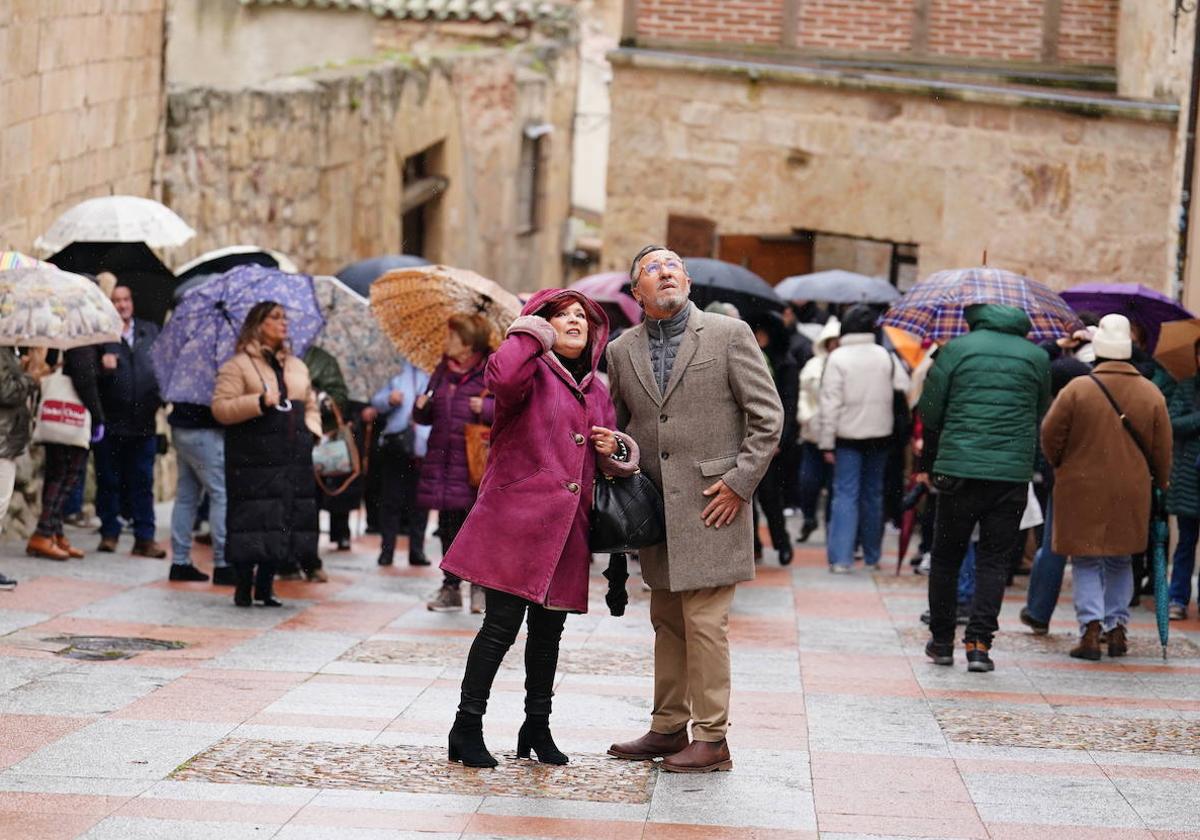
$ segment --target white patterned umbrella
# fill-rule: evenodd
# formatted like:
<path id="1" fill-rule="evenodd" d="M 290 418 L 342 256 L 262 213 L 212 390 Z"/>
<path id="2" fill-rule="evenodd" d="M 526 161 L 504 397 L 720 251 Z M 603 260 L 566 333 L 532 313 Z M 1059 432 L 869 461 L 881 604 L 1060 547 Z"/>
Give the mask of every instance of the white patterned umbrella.
<path id="1" fill-rule="evenodd" d="M 36 246 L 48 252 L 57 252 L 74 242 L 143 243 L 152 248 L 180 246 L 195 236 L 195 231 L 173 211 L 156 201 L 135 196 L 115 195 L 90 199 L 76 205 L 61 215 L 44 235 L 37 239 Z"/>
<path id="2" fill-rule="evenodd" d="M 339 280 L 329 276 L 315 276 L 314 280 L 317 299 L 326 324 L 314 342 L 337 359 L 351 399 L 360 402 L 368 402 L 372 395 L 404 368 L 405 360 L 385 334 L 371 313 L 368 301 Z"/>
<path id="3" fill-rule="evenodd" d="M 82 276 L 62 271 L 53 266 L 45 265 L 0 271 L 0 345 L 68 349 L 79 346 L 120 341 L 122 322 L 114 306 L 96 284 Z"/>

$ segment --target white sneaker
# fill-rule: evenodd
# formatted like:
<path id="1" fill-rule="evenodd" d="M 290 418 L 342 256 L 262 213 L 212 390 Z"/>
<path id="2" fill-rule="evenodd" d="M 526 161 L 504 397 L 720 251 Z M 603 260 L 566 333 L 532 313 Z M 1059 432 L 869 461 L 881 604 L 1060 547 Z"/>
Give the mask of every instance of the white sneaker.
<path id="1" fill-rule="evenodd" d="M 931 554 L 927 552 L 922 555 L 920 563 L 915 570 L 918 575 L 928 576 L 930 574 L 931 566 Z"/>
<path id="2" fill-rule="evenodd" d="M 473 614 L 483 614 L 485 611 L 485 592 L 484 588 L 473 583 L 470 588 L 470 612 Z"/>
<path id="3" fill-rule="evenodd" d="M 839 574 L 843 575 L 847 574 L 851 574 L 853 570 L 851 566 L 836 564 L 830 564 L 829 569 L 832 574 Z"/>

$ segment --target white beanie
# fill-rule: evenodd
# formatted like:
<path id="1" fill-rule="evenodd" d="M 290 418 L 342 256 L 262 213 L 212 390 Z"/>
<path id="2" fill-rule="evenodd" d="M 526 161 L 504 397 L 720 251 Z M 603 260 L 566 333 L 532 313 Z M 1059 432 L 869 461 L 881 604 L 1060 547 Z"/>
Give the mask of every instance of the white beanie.
<path id="1" fill-rule="evenodd" d="M 1132 354 L 1132 345 L 1130 323 L 1125 316 L 1117 314 L 1110 314 L 1102 318 L 1092 340 L 1092 344 L 1097 359 L 1122 360 L 1128 360 Z"/>

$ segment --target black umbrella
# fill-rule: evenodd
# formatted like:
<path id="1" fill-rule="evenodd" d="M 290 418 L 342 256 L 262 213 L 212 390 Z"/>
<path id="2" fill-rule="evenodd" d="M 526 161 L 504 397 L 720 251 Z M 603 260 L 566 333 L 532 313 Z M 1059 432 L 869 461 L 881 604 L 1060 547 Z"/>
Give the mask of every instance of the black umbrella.
<path id="1" fill-rule="evenodd" d="M 107 271 L 115 275 L 121 284 L 131 289 L 136 317 L 161 325 L 171 304 L 176 283 L 175 276 L 145 243 L 74 242 L 46 260 L 66 271 L 94 275 Z"/>
<path id="2" fill-rule="evenodd" d="M 788 305 L 765 280 L 742 266 L 715 259 L 705 258 L 685 258 L 684 263 L 692 282 L 690 300 L 702 309 L 714 302 L 730 303 L 736 307 L 743 318 L 751 314 L 766 311 L 780 312 Z M 626 283 L 625 290 L 629 290 L 631 284 Z"/>
<path id="3" fill-rule="evenodd" d="M 371 284 L 388 271 L 399 268 L 407 268 L 431 265 L 430 261 L 418 256 L 401 254 L 376 257 L 353 263 L 344 267 L 337 272 L 336 277 L 363 297 L 369 297 Z"/>
<path id="4" fill-rule="evenodd" d="M 208 258 L 203 258 L 190 262 L 179 270 L 178 279 L 182 282 L 201 275 L 220 275 L 239 265 L 259 265 L 269 268 L 281 268 L 279 260 L 275 255 L 265 250 L 253 250 L 247 249 L 221 249 Z M 181 296 L 177 289 L 175 296 L 176 302 Z M 292 269 L 284 267 L 285 272 Z"/>

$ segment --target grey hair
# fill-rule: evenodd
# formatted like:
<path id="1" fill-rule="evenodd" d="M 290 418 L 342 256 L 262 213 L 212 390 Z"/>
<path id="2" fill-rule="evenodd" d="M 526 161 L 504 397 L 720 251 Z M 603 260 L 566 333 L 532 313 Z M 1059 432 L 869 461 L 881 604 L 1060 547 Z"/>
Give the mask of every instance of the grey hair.
<path id="1" fill-rule="evenodd" d="M 664 246 L 655 244 L 651 244 L 642 248 L 633 259 L 629 273 L 632 282 L 636 284 L 638 279 L 639 263 L 646 255 L 655 251 L 664 250 L 669 250 Z"/>

